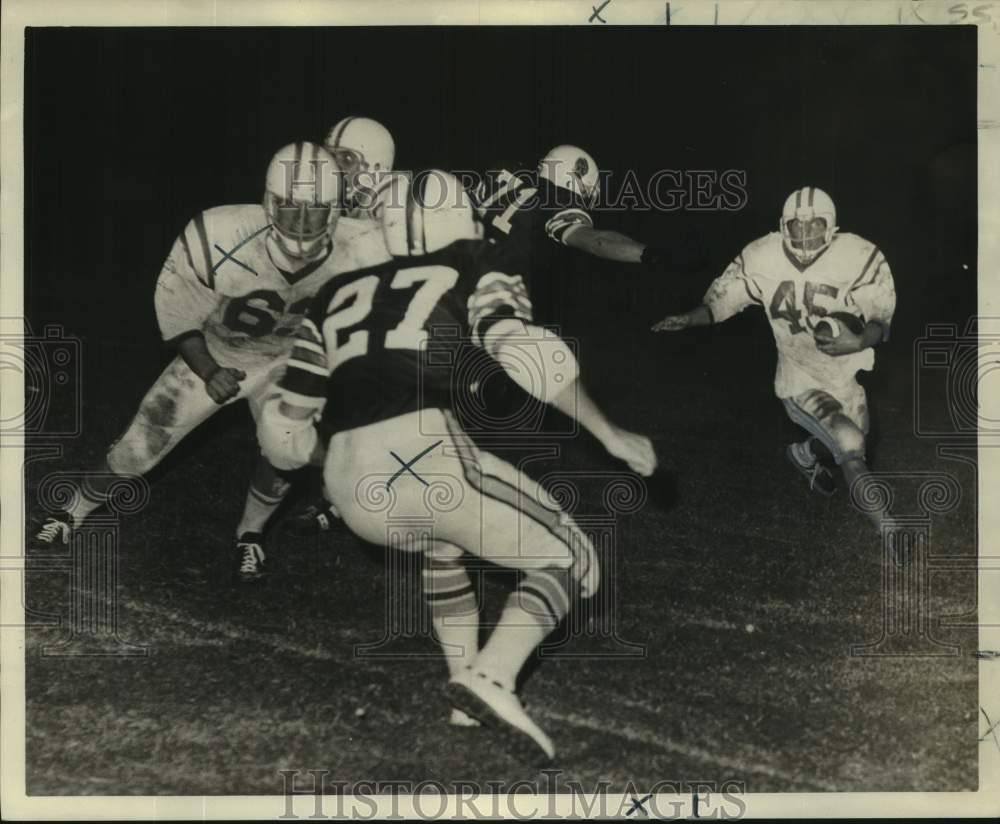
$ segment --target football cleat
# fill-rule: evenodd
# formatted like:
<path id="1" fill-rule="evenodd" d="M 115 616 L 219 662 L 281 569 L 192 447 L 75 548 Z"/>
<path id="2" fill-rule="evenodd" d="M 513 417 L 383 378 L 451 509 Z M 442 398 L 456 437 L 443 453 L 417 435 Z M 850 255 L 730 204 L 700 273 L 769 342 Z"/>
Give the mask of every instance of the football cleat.
<path id="1" fill-rule="evenodd" d="M 250 583 L 260 580 L 264 575 L 265 560 L 266 556 L 263 549 L 263 534 L 254 532 L 245 532 L 236 540 L 235 549 L 237 567 L 235 579 L 240 583 Z"/>
<path id="2" fill-rule="evenodd" d="M 826 467 L 801 443 L 792 443 L 786 449 L 786 455 L 794 467 L 809 481 L 810 489 L 826 496 L 832 495 L 836 492 L 837 486 L 834 474 Z"/>
<path id="3" fill-rule="evenodd" d="M 288 519 L 284 525 L 284 532 L 295 537 L 309 537 L 326 533 L 342 523 L 340 516 L 331 505 L 324 501 L 320 504 L 310 504 L 297 514 Z"/>
<path id="4" fill-rule="evenodd" d="M 300 142 L 283 147 L 274 155 L 267 170 L 264 205 L 271 231 L 270 237 L 284 254 L 294 259 L 311 259 L 321 254 L 331 243 L 341 205 L 340 171 L 334 159 L 324 148 L 309 142 Z"/>
<path id="5" fill-rule="evenodd" d="M 555 748 L 550 738 L 528 715 L 514 691 L 482 671 L 469 667 L 450 680 L 447 686 L 447 692 L 453 706 L 498 733 L 512 753 L 530 762 L 551 761 L 555 755 Z"/>
<path id="6" fill-rule="evenodd" d="M 838 230 L 835 204 L 830 196 L 816 187 L 806 186 L 790 194 L 784 204 L 779 224 L 785 249 L 801 263 L 809 263 L 832 242 L 834 235 Z"/>
<path id="7" fill-rule="evenodd" d="M 540 161 L 538 167 L 538 176 L 557 186 L 575 193 L 582 199 L 587 208 L 593 208 L 598 204 L 600 188 L 600 171 L 593 157 L 581 148 L 570 145 L 561 145 L 553 148 Z"/>
<path id="8" fill-rule="evenodd" d="M 67 511 L 61 510 L 52 515 L 36 519 L 34 523 L 29 529 L 28 547 L 35 550 L 46 549 L 67 545 L 73 528 L 73 520 Z"/>

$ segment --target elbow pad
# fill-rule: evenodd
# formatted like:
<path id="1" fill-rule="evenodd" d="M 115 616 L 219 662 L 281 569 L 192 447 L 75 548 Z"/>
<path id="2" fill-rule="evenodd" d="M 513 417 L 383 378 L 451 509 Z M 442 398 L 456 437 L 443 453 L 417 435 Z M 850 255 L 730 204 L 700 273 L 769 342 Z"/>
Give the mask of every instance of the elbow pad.
<path id="1" fill-rule="evenodd" d="M 514 382 L 531 395 L 546 403 L 550 402 L 578 377 L 579 367 L 575 355 L 566 342 L 555 333 L 540 327 L 512 320 L 496 324 L 491 331 L 496 335 L 493 341 L 486 341 L 486 348 Z M 513 331 L 513 323 L 518 323 L 520 331 Z"/>
<path id="2" fill-rule="evenodd" d="M 258 439 L 261 450 L 266 459 L 278 470 L 291 470 L 298 469 L 308 464 L 318 439 L 318 434 L 311 418 L 295 419 L 283 415 L 280 410 L 281 398 L 275 397 L 268 401 L 263 407 L 258 425 Z"/>

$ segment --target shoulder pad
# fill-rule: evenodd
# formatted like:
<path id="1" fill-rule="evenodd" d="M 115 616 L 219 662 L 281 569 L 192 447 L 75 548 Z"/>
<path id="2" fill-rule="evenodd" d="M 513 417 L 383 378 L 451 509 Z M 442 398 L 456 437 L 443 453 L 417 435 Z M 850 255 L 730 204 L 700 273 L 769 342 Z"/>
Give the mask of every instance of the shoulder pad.
<path id="1" fill-rule="evenodd" d="M 772 232 L 747 244 L 741 252 L 745 262 L 748 263 L 752 260 L 760 260 L 761 257 L 771 255 L 777 253 L 781 253 L 781 249 L 783 241 L 780 232 Z"/>
<path id="2" fill-rule="evenodd" d="M 262 230 L 267 226 L 267 218 L 263 206 L 259 204 L 241 204 L 215 207 L 207 209 L 194 218 L 195 222 L 200 217 L 211 240 L 216 241 L 223 245 L 226 240 Z"/>

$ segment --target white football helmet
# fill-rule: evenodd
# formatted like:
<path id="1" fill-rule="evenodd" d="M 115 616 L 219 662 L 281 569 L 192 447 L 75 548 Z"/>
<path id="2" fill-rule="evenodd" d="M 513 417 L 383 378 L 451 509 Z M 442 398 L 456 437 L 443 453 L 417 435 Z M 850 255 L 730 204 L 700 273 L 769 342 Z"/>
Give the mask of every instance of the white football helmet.
<path id="1" fill-rule="evenodd" d="M 800 262 L 807 263 L 813 259 L 831 243 L 835 234 L 839 228 L 836 224 L 836 209 L 832 198 L 822 190 L 811 186 L 807 186 L 792 192 L 785 201 L 779 225 L 785 247 Z"/>
<path id="2" fill-rule="evenodd" d="M 596 162 L 590 154 L 578 147 L 570 145 L 560 145 L 555 147 L 542 158 L 538 166 L 538 176 L 559 187 L 570 190 L 581 197 L 587 208 L 594 208 L 598 202 L 600 172 Z"/>
<path id="3" fill-rule="evenodd" d="M 334 158 L 323 148 L 310 142 L 300 142 L 284 146 L 274 155 L 267 170 L 264 206 L 271 228 L 271 236 L 282 251 L 292 258 L 312 258 L 321 253 L 331 241 L 340 211 L 340 174 Z"/>
<path id="4" fill-rule="evenodd" d="M 433 253 L 461 239 L 481 239 L 483 235 L 482 225 L 475 220 L 471 198 L 456 177 L 441 170 L 433 169 L 420 173 L 414 181 L 401 173 L 394 176 L 385 199 L 381 217 L 383 231 L 388 249 L 395 256 L 415 256 Z"/>
<path id="5" fill-rule="evenodd" d="M 332 127 L 325 141 L 325 147 L 337 160 L 345 172 L 357 171 L 386 172 L 393 170 L 395 148 L 392 136 L 382 124 L 370 118 L 351 116 L 343 119 Z M 357 168 L 353 169 L 350 154 L 356 155 Z"/>

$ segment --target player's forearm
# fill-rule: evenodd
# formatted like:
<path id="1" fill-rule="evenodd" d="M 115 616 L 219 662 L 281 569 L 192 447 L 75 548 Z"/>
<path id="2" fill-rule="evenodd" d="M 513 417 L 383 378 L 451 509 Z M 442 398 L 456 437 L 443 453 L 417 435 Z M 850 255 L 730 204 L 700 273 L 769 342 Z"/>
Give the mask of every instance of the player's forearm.
<path id="1" fill-rule="evenodd" d="M 599 258 L 621 262 L 636 263 L 641 262 L 645 245 L 625 235 L 615 231 L 594 229 L 586 226 L 582 226 L 571 231 L 566 237 L 565 244 Z"/>
<path id="2" fill-rule="evenodd" d="M 178 352 L 187 364 L 202 380 L 207 381 L 219 368 L 219 364 L 209 352 L 207 346 L 204 335 L 200 332 L 193 332 L 186 335 L 178 341 L 177 346 Z"/>
<path id="3" fill-rule="evenodd" d="M 710 308 L 706 304 L 702 304 L 690 310 L 684 315 L 688 321 L 687 326 L 691 327 L 711 325 L 715 322 L 713 314 Z"/>

